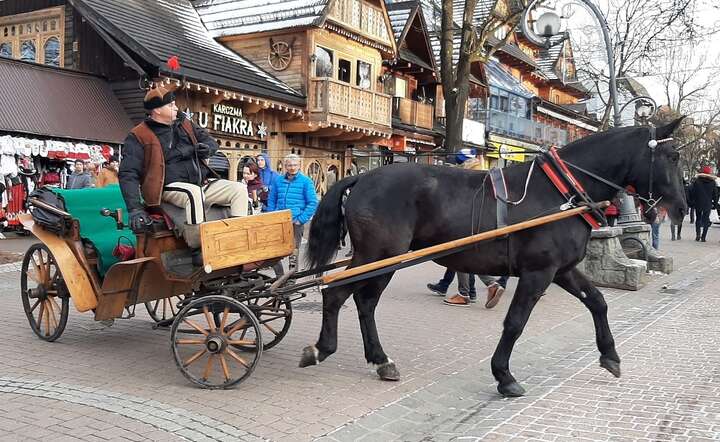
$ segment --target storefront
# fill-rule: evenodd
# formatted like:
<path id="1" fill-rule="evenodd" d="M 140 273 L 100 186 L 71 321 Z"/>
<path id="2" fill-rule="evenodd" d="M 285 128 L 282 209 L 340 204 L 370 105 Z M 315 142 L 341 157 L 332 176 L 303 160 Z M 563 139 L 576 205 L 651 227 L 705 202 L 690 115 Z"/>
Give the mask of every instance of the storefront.
<path id="1" fill-rule="evenodd" d="M 21 228 L 17 216 L 26 210 L 26 196 L 37 187 L 46 185 L 63 187 L 75 161 L 80 160 L 100 165 L 105 162 L 116 152 L 133 125 L 108 84 L 100 78 L 72 71 L 12 60 L 0 59 L 0 76 L 7 85 L 3 92 L 3 112 L 0 119 L 0 230 Z M 28 78 L 32 78 L 48 90 L 52 90 L 53 94 L 38 94 L 35 89 L 27 87 Z"/>

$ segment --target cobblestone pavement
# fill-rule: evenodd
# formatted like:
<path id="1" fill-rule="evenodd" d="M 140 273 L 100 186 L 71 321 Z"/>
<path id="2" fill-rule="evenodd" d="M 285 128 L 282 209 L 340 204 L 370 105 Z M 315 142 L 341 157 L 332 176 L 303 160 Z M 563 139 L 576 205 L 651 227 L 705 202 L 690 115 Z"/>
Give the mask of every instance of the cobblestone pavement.
<path id="1" fill-rule="evenodd" d="M 314 292 L 297 304 L 292 330 L 281 344 L 266 353 L 252 377 L 232 391 L 206 391 L 191 387 L 173 364 L 168 331 L 151 329 L 152 322 L 144 313 L 103 330 L 92 330 L 92 316 L 72 311 L 65 334 L 52 345 L 36 339 L 28 327 L 18 295 L 19 273 L 16 266 L 0 266 L 0 333 L 0 440 L 313 440 L 392 440 L 457 441 L 527 439 L 551 440 L 720 440 L 720 295 L 716 289 L 720 278 L 720 248 L 715 237 L 708 243 L 662 241 L 662 249 L 674 258 L 676 270 L 672 275 L 653 275 L 647 287 L 637 293 L 603 289 L 608 301 L 610 322 L 623 363 L 623 377 L 617 380 L 598 366 L 592 321 L 584 306 L 555 286 L 542 298 L 512 356 L 513 373 L 528 391 L 525 398 L 503 399 L 496 394 L 489 364 L 510 299 L 507 295 L 493 311 L 478 305 L 460 309 L 442 306 L 440 297 L 428 294 L 424 284 L 441 276 L 442 269 L 431 263 L 399 272 L 379 303 L 377 321 L 385 350 L 397 363 L 403 379 L 395 383 L 381 382 L 365 363 L 354 304 L 350 303 L 341 311 L 338 353 L 319 366 L 304 369 L 296 368 L 301 348 L 316 340 L 320 322 L 320 296 Z"/>

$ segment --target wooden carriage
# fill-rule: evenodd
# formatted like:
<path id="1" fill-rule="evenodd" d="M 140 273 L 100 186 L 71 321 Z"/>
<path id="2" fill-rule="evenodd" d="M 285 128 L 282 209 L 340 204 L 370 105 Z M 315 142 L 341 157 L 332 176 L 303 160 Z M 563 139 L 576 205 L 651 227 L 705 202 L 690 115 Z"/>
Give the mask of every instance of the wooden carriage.
<path id="1" fill-rule="evenodd" d="M 21 217 L 22 224 L 42 242 L 28 249 L 23 262 L 21 281 L 22 300 L 31 328 L 42 340 L 53 341 L 60 337 L 66 325 L 70 299 L 79 312 L 93 311 L 95 321 L 133 318 L 136 304 L 144 304 L 153 320 L 160 326 L 172 326 L 173 347 L 176 361 L 184 375 L 194 382 L 208 388 L 227 388 L 243 380 L 253 371 L 263 350 L 276 345 L 286 334 L 292 318 L 291 302 L 301 295 L 288 296 L 271 294 L 270 285 L 276 281 L 256 269 L 266 267 L 291 254 L 294 248 L 292 223 L 289 211 L 209 221 L 200 226 L 202 266 L 192 264 L 192 252 L 182 238 L 178 238 L 165 217 L 158 217 L 150 231 L 136 236 L 128 228 L 124 205 L 118 186 L 102 189 L 54 190 L 66 204 L 66 211 L 31 198 L 30 207 L 48 210 L 61 217 L 69 228 L 61 234 L 54 233 L 38 224 L 29 213 Z M 135 247 L 134 257 L 118 258 L 121 246 Z"/>

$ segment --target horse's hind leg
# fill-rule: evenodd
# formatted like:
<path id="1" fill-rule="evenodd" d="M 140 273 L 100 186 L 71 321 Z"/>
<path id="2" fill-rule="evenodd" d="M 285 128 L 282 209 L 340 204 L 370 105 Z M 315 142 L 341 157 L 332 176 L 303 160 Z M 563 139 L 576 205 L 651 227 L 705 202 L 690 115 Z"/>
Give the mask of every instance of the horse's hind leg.
<path id="1" fill-rule="evenodd" d="M 522 396 L 525 392 L 510 372 L 509 367 L 509 360 L 515 343 L 522 333 L 530 315 L 535 305 L 552 281 L 555 274 L 555 270 L 546 270 L 537 272 L 526 272 L 521 274 L 520 279 L 508 312 L 504 321 L 504 327 L 502 335 L 491 361 L 492 372 L 498 383 L 498 392 L 505 396 L 513 397 Z"/>
<path id="2" fill-rule="evenodd" d="M 388 358 L 381 345 L 378 334 L 375 319 L 375 310 L 381 294 L 387 286 L 392 277 L 393 273 L 389 273 L 369 280 L 366 285 L 354 293 L 354 298 L 357 308 L 364 346 L 366 361 L 377 366 L 377 372 L 381 379 L 394 381 L 399 380 L 400 376 L 398 371 L 393 361 Z"/>
<path id="3" fill-rule="evenodd" d="M 589 281 L 585 275 L 576 268 L 567 272 L 557 275 L 554 282 L 580 300 L 588 309 L 592 315 L 595 327 L 597 347 L 601 354 L 600 361 L 600 365 L 615 376 L 619 378 L 621 373 L 620 366 L 620 359 L 617 353 L 613 336 L 608 323 L 607 314 L 607 305 L 601 292 Z"/>
<path id="4" fill-rule="evenodd" d="M 318 364 L 334 353 L 337 348 L 338 318 L 340 309 L 345 302 L 352 293 L 355 288 L 355 283 L 333 288 L 322 289 L 323 303 L 322 323 L 320 336 L 316 344 L 304 348 L 299 365 L 301 367 L 305 367 Z"/>

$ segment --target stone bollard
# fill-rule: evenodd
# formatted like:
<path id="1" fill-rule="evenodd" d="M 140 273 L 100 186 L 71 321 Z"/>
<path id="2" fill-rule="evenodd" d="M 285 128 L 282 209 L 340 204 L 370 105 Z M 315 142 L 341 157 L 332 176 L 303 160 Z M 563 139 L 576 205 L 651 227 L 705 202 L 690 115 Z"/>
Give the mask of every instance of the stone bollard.
<path id="1" fill-rule="evenodd" d="M 647 253 L 647 263 L 648 269 L 668 274 L 672 273 L 674 267 L 672 258 L 664 256 L 657 250 L 652 247 L 651 242 L 651 226 L 647 224 L 629 224 L 621 227 L 623 232 L 620 240 L 627 257 L 634 259 L 645 259 L 642 248 L 636 243 L 639 241 L 643 244 Z M 633 238 L 637 241 L 625 241 L 629 238 Z"/>
<path id="2" fill-rule="evenodd" d="M 647 283 L 646 263 L 641 260 L 629 259 L 623 251 L 620 239 L 623 232 L 621 227 L 607 227 L 592 231 L 585 258 L 577 267 L 597 286 L 623 289 L 628 290 L 639 290 Z"/>

